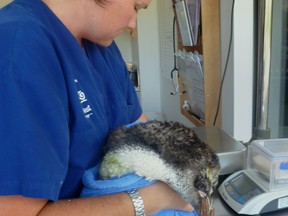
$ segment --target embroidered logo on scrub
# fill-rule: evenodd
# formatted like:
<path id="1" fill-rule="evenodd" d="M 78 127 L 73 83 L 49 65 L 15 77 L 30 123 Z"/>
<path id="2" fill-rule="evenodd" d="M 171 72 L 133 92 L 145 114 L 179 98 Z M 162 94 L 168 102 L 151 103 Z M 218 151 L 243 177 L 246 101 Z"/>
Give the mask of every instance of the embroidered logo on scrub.
<path id="1" fill-rule="evenodd" d="M 87 97 L 86 97 L 84 92 L 80 90 L 78 90 L 78 93 L 77 91 L 79 97 L 80 103 L 81 103 L 83 112 L 85 116 L 85 118 L 90 118 L 91 115 L 93 115 L 93 111 L 89 104 L 88 103 Z M 73 80 L 75 81 L 73 82 L 78 83 L 78 80 L 76 79 Z"/>

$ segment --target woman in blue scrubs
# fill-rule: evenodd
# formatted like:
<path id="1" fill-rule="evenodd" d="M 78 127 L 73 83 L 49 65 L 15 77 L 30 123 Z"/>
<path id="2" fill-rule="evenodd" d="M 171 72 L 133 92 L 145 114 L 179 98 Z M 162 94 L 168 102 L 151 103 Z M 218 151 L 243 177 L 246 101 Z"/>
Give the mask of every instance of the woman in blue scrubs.
<path id="1" fill-rule="evenodd" d="M 84 171 L 98 163 L 102 157 L 101 149 L 109 132 L 117 127 L 146 119 L 142 112 L 133 86 L 130 81 L 126 66 L 113 39 L 127 28 L 136 28 L 136 18 L 138 10 L 149 7 L 150 0 L 15 0 L 0 11 L 0 149 L 0 215 L 70 215 L 134 215 L 134 208 L 128 195 L 124 193 L 99 197 L 79 198 L 80 193 L 83 186 L 81 180 Z M 144 202 L 146 214 L 151 214 L 163 209 L 176 209 L 192 211 L 193 207 L 184 201 L 164 183 L 158 182 L 148 187 L 138 190 Z"/>

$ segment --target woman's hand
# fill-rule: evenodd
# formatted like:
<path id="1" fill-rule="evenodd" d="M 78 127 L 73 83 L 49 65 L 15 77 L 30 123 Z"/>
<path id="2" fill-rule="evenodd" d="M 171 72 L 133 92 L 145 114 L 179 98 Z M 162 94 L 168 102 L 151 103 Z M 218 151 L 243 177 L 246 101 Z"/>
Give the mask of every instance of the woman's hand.
<path id="1" fill-rule="evenodd" d="M 159 181 L 154 184 L 150 186 L 143 188 L 138 189 L 140 194 L 142 197 L 144 203 L 145 209 L 146 214 L 148 215 L 156 213 L 161 210 L 167 209 L 184 210 L 182 211 L 192 212 L 194 209 L 191 204 L 190 204 L 181 198 L 180 197 L 175 190 L 174 190 L 165 183 L 160 181 Z"/>

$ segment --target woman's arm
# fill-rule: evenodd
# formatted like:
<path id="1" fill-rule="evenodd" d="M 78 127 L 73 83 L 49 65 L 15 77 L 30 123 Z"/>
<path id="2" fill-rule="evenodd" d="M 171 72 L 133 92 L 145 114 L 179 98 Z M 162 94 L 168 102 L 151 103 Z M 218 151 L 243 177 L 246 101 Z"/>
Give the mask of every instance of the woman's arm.
<path id="1" fill-rule="evenodd" d="M 30 198 L 26 198 L 19 196 L 4 196 L 0 197 L 0 210 L 1 214 L 9 216 L 15 215 L 28 216 L 44 216 L 48 215 L 67 216 L 65 215 L 74 216 L 101 216 L 105 215 L 114 216 L 134 216 L 134 208 L 129 196 L 125 193 L 121 193 L 117 194 L 97 197 L 80 198 L 68 200 L 60 200 L 56 202 L 48 202 L 44 200 Z M 177 209 L 187 211 L 192 211 L 193 207 L 178 196 L 176 192 L 163 182 L 158 182 L 148 187 L 139 189 L 139 192 L 143 199 L 145 208 L 145 212 L 149 215 L 157 212 L 163 209 Z"/>

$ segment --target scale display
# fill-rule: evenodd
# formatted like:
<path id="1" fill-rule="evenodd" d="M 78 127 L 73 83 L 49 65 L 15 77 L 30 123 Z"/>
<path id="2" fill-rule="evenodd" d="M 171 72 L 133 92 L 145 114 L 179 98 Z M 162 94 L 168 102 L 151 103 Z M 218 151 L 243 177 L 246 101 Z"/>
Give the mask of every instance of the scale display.
<path id="1" fill-rule="evenodd" d="M 222 183 L 218 189 L 219 193 L 223 199 L 235 212 L 239 214 L 252 215 L 257 215 L 261 213 L 270 212 L 286 208 L 288 208 L 288 192 L 288 188 L 284 188 L 280 190 L 270 191 L 266 188 L 259 182 L 250 174 L 246 170 L 242 170 L 235 173 L 231 175 Z M 287 216 L 288 214 L 288 209 L 287 210 Z"/>
<path id="2" fill-rule="evenodd" d="M 264 191 L 243 172 L 226 182 L 225 183 L 224 185 L 227 192 L 230 196 L 233 199 L 237 202 L 241 204 L 245 204 L 248 200 L 262 193 L 264 193 Z"/>

